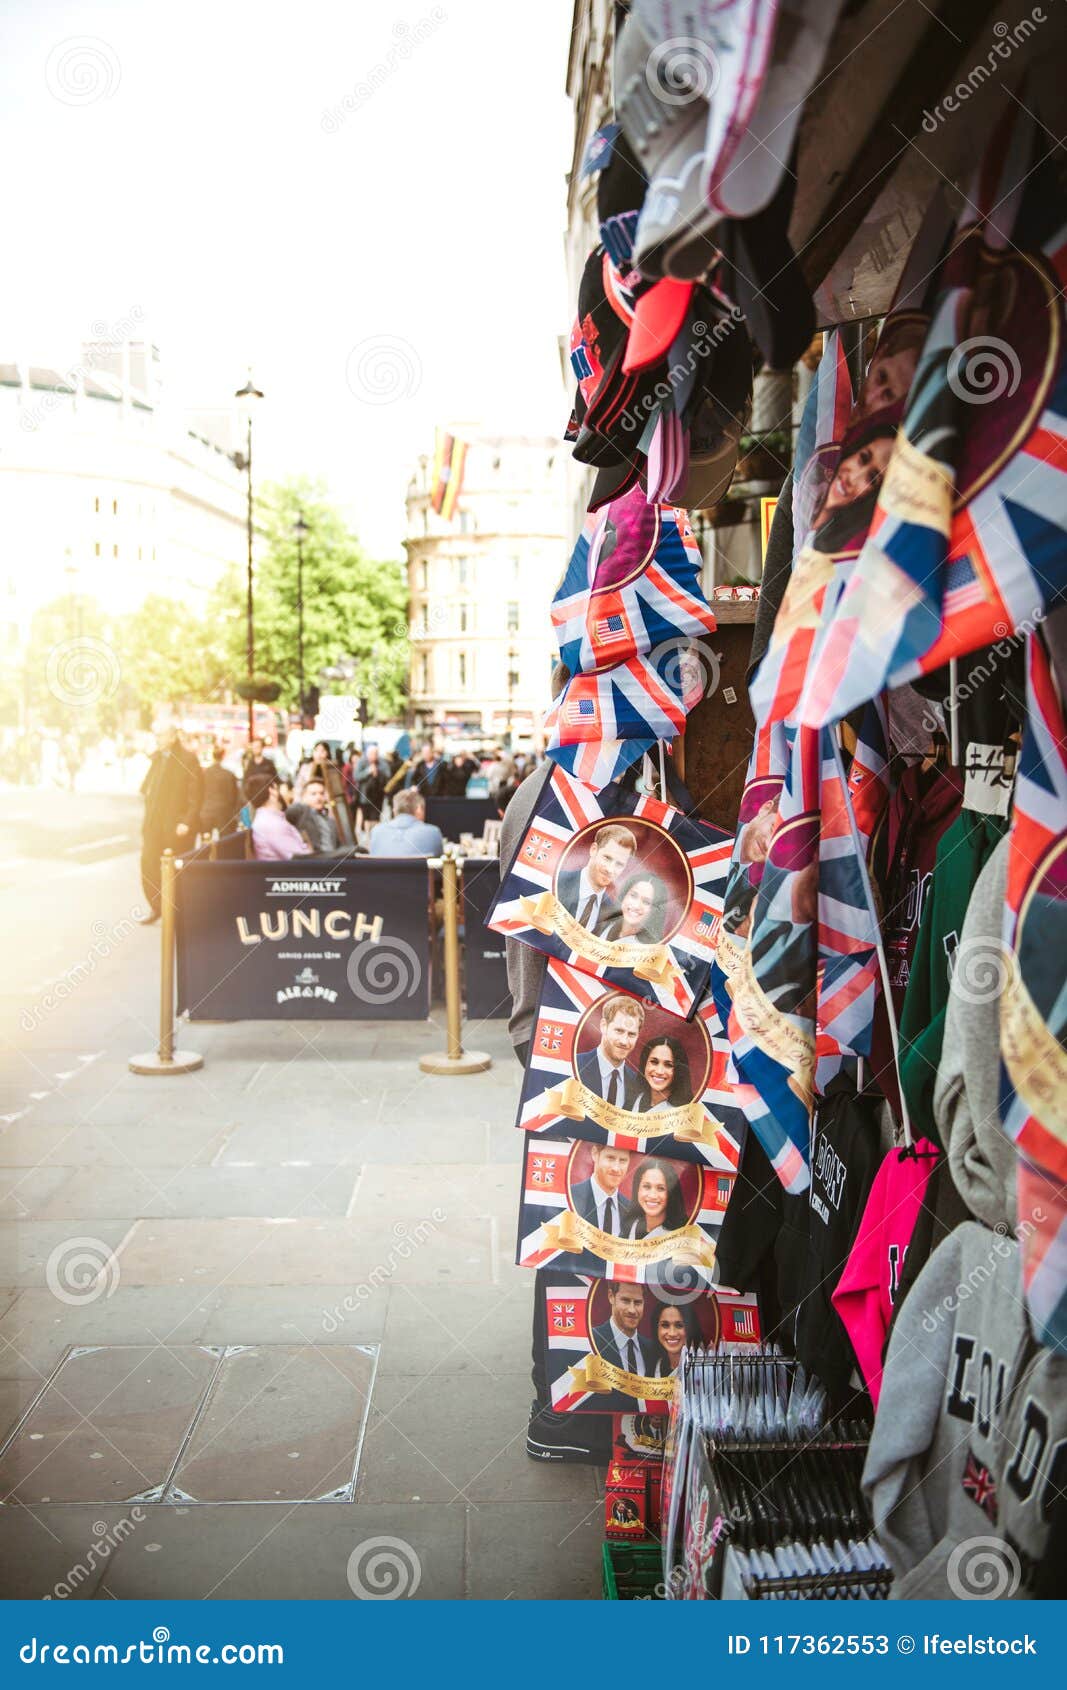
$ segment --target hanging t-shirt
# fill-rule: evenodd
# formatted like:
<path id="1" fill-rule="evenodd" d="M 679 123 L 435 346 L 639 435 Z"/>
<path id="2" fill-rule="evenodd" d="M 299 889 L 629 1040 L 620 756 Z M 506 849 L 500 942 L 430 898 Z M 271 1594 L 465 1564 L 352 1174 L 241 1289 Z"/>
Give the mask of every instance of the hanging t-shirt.
<path id="1" fill-rule="evenodd" d="M 876 1408 L 881 1385 L 883 1352 L 907 1251 L 931 1173 L 941 1152 L 931 1141 L 922 1138 L 912 1147 L 895 1148 L 885 1157 L 873 1181 L 854 1244 L 831 1301 L 846 1328 L 863 1378 Z"/>
<path id="2" fill-rule="evenodd" d="M 784 1217 L 777 1248 L 779 1298 L 784 1314 L 780 1340 L 827 1389 L 832 1413 L 844 1413 L 854 1393 L 848 1388 L 855 1366 L 848 1333 L 830 1297 L 849 1258 L 881 1156 L 878 1114 L 881 1099 L 858 1096 L 853 1081 L 841 1074 L 830 1083 L 817 1109 L 812 1132 L 811 1183 L 807 1192 L 784 1198 Z"/>
<path id="3" fill-rule="evenodd" d="M 1001 817 L 964 809 L 942 837 L 938 847 L 930 891 L 924 908 L 900 1020 L 899 1082 L 907 1107 L 913 1137 L 937 1138 L 933 1099 L 941 1053 L 950 982 L 960 938 L 973 888 L 983 867 L 1007 829 L 1009 823 Z M 962 959 L 962 966 L 981 971 L 988 968 L 988 953 L 982 950 Z M 988 990 L 988 981 L 976 980 L 977 988 Z"/>

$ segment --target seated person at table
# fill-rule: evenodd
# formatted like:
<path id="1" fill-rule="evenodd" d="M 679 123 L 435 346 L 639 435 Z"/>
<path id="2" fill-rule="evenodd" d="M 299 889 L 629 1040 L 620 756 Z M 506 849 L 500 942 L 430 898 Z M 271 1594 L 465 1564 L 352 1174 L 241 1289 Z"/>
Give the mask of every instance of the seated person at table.
<path id="1" fill-rule="evenodd" d="M 254 810 L 252 833 L 254 856 L 260 860 L 288 860 L 294 857 L 310 854 L 310 846 L 286 818 L 280 794 L 278 781 L 275 779 L 253 789 L 250 795 Z"/>
<path id="2" fill-rule="evenodd" d="M 339 838 L 336 824 L 330 812 L 327 790 L 324 781 L 313 777 L 305 783 L 302 801 L 290 803 L 286 811 L 286 818 L 306 839 L 313 853 L 322 854 L 336 852 L 339 848 Z"/>
<path id="3" fill-rule="evenodd" d="M 606 940 L 627 945 L 655 944 L 661 940 L 665 929 L 666 889 L 659 878 L 645 871 L 636 871 L 623 885 L 617 910 L 601 920 L 597 935 Z"/>
<path id="4" fill-rule="evenodd" d="M 640 1076 L 626 1063 L 640 1036 L 646 1011 L 640 1000 L 617 993 L 605 1000 L 601 1013 L 601 1033 L 598 1047 L 578 1057 L 577 1078 L 591 1091 L 611 1104 L 627 1110 L 637 1109 L 644 1094 Z"/>
<path id="5" fill-rule="evenodd" d="M 370 855 L 385 857 L 412 856 L 433 857 L 443 852 L 443 837 L 439 828 L 425 821 L 425 802 L 421 792 L 414 787 L 397 792 L 392 799 L 393 818 L 374 827 L 370 837 Z"/>

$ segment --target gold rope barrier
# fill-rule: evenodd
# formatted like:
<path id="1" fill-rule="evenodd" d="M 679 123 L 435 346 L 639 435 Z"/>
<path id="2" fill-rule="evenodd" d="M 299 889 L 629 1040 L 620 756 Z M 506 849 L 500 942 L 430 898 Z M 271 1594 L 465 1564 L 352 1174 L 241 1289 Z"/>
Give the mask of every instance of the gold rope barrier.
<path id="1" fill-rule="evenodd" d="M 485 1071 L 492 1066 L 492 1058 L 484 1052 L 464 1052 L 462 1044 L 462 1023 L 459 934 L 459 870 L 464 859 L 451 855 L 430 860 L 428 866 L 442 871 L 444 914 L 444 960 L 447 1032 L 447 1051 L 440 1053 L 430 1053 L 420 1059 L 419 1066 L 424 1073 L 439 1075 L 467 1075 Z"/>
<path id="2" fill-rule="evenodd" d="M 203 1057 L 198 1053 L 174 1049 L 174 1011 L 176 916 L 175 890 L 177 867 L 173 851 L 168 848 L 163 854 L 161 862 L 161 963 L 160 1034 L 158 1050 L 131 1057 L 128 1064 L 131 1073 L 147 1076 L 181 1074 L 195 1071 L 203 1067 Z"/>

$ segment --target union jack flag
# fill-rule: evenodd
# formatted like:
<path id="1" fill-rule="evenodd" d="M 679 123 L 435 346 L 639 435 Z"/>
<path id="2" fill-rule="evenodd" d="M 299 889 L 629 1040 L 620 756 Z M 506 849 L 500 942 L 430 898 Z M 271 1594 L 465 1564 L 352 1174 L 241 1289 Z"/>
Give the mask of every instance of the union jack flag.
<path id="1" fill-rule="evenodd" d="M 649 504 L 641 487 L 636 487 L 588 515 L 551 608 L 561 658 L 573 675 L 602 671 L 670 642 L 713 632 L 717 622 L 701 588 L 702 558 L 685 513 L 665 504 Z"/>
<path id="2" fill-rule="evenodd" d="M 724 956 L 721 938 L 710 986 L 728 1027 L 739 1099 L 785 1189 L 797 1194 L 809 1186 L 810 1117 L 816 1092 L 838 1071 L 845 1054 L 869 1054 L 878 982 L 878 924 L 865 865 L 866 851 L 888 795 L 884 720 L 872 705 L 846 777 L 833 732 L 800 727 L 764 728 L 754 751 L 760 770 L 746 789 L 723 923 L 730 962 Z M 765 824 L 758 878 L 743 862 L 754 854 L 754 827 Z M 788 765 L 780 788 L 773 772 L 778 734 L 782 737 Z M 755 799 L 765 790 L 770 795 L 756 808 Z"/>
<path id="3" fill-rule="evenodd" d="M 1016 102 L 991 141 L 940 274 L 933 316 L 865 544 L 834 605 L 825 609 L 818 657 L 798 716 L 812 724 L 840 719 L 864 700 L 943 666 L 1033 621 L 1067 594 L 1067 364 L 1063 289 L 1067 278 L 1067 225 L 1052 163 L 1033 168 L 1034 125 Z M 974 577 L 952 571 L 964 560 Z"/>
<path id="4" fill-rule="evenodd" d="M 531 1179 L 533 1184 L 551 1184 L 555 1183 L 556 1167 L 556 1158 L 533 1157 L 531 1161 Z"/>
<path id="5" fill-rule="evenodd" d="M 554 1025 L 542 1029 L 539 1039 L 539 1047 L 543 1050 L 550 1053 L 558 1053 L 561 1049 L 564 1036 L 564 1030 L 562 1026 Z"/>
<path id="6" fill-rule="evenodd" d="M 554 842 L 539 833 L 531 831 L 523 845 L 523 856 L 528 860 L 535 863 L 540 863 L 546 860 L 551 853 Z"/>
<path id="7" fill-rule="evenodd" d="M 609 784 L 659 740 L 672 740 L 682 732 L 689 711 L 685 699 L 687 681 L 677 644 L 670 641 L 652 654 L 632 658 L 601 674 L 575 673 L 558 703 L 545 719 L 548 756 L 567 765 L 567 749 L 576 744 L 596 744 L 602 754 L 613 741 L 610 770 L 602 784 Z"/>
<path id="8" fill-rule="evenodd" d="M 486 921 L 489 927 L 555 957 L 581 972 L 600 975 L 617 987 L 647 1001 L 654 999 L 674 1015 L 690 1018 L 706 988 L 715 939 L 692 919 L 696 907 L 717 915 L 731 849 L 730 835 L 653 797 L 630 791 L 606 799 L 556 768 L 538 796 L 529 827 L 556 837 L 560 868 L 555 876 L 534 867 L 520 846 L 503 879 Z M 545 894 L 553 890 L 562 900 L 573 870 L 585 867 L 593 834 L 606 822 L 622 826 L 633 836 L 637 865 L 657 860 L 672 886 L 663 879 L 647 936 L 637 948 L 624 947 L 612 962 L 600 960 L 604 952 L 589 948 L 573 930 L 542 922 Z M 572 896 L 565 908 L 571 917 L 580 914 Z M 620 870 L 620 891 L 627 875 Z"/>
<path id="9" fill-rule="evenodd" d="M 989 1468 L 977 1460 L 972 1451 L 968 1450 L 962 1484 L 964 1490 L 984 1512 L 992 1524 L 996 1524 L 998 1511 L 997 1498 L 997 1486 L 995 1477 Z"/>
<path id="10" fill-rule="evenodd" d="M 575 1304 L 556 1305 L 553 1312 L 552 1326 L 555 1331 L 574 1331 L 576 1326 L 575 1311 Z"/>
<path id="11" fill-rule="evenodd" d="M 1009 847 L 1003 936 L 1009 965 L 1001 1002 L 1001 1063 L 999 1107 L 1002 1125 L 1019 1152 L 1017 1175 L 1019 1213 L 1030 1223 L 1022 1238 L 1023 1289 L 1035 1332 L 1045 1344 L 1067 1351 L 1067 1115 L 1064 1074 L 1067 1063 L 1067 998 L 1062 987 L 1062 959 L 1067 941 L 1067 883 L 1063 867 L 1067 822 L 1067 727 L 1044 646 L 1036 634 L 1028 641 L 1028 719 L 1021 750 Z"/>

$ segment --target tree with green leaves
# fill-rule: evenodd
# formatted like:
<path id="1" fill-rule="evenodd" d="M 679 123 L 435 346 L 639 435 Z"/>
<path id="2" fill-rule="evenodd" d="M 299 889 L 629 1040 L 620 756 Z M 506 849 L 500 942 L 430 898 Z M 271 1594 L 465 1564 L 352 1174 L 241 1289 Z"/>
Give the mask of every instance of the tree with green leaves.
<path id="1" fill-rule="evenodd" d="M 256 508 L 263 539 L 254 572 L 255 673 L 282 683 L 281 704 L 294 709 L 298 704 L 298 549 L 294 525 L 301 514 L 307 527 L 303 540 L 304 668 L 306 686 L 316 685 L 321 671 L 346 656 L 356 660 L 352 692 L 367 697 L 372 716 L 381 719 L 402 711 L 408 664 L 407 588 L 401 564 L 369 560 L 339 511 L 328 502 L 322 484 L 303 477 L 266 485 Z M 226 639 L 226 662 L 230 687 L 245 679 L 245 628 L 242 614 L 245 588 L 243 573 L 234 571 L 219 587 L 212 600 L 211 615 Z"/>

